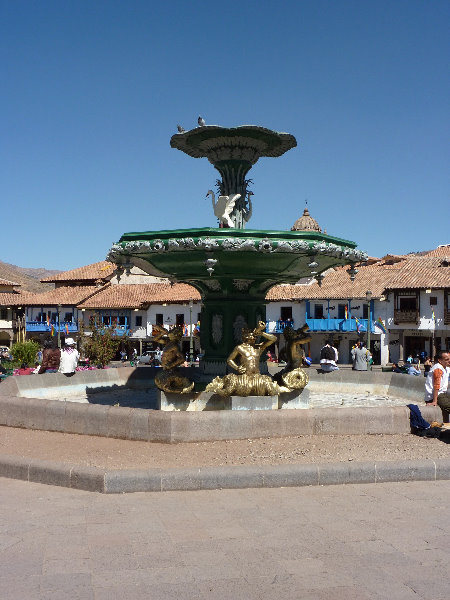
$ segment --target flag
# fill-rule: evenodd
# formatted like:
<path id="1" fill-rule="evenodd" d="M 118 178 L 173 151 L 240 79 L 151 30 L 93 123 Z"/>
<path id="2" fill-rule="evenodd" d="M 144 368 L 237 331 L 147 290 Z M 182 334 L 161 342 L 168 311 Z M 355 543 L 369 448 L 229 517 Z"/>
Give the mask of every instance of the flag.
<path id="1" fill-rule="evenodd" d="M 348 318 L 348 305 L 345 305 L 344 312 L 346 321 Z"/>
<path id="2" fill-rule="evenodd" d="M 377 321 L 376 322 L 377 325 L 385 335 L 387 332 L 386 328 L 381 318 L 382 317 L 378 317 Z"/>
<path id="3" fill-rule="evenodd" d="M 360 333 L 361 330 L 363 326 L 360 322 L 358 318 L 354 317 L 356 324 L 356 328 L 358 333 Z"/>
<path id="4" fill-rule="evenodd" d="M 48 314 L 47 315 L 46 319 L 47 325 L 48 326 L 50 326 L 50 318 Z"/>
<path id="5" fill-rule="evenodd" d="M 69 328 L 67 322 L 65 325 L 65 330 L 67 337 L 69 334 Z"/>
<path id="6" fill-rule="evenodd" d="M 51 336 L 54 336 L 55 334 L 55 328 L 53 324 L 51 326 Z"/>
<path id="7" fill-rule="evenodd" d="M 436 320 L 434 310 L 432 312 L 432 320 L 435 321 Z"/>

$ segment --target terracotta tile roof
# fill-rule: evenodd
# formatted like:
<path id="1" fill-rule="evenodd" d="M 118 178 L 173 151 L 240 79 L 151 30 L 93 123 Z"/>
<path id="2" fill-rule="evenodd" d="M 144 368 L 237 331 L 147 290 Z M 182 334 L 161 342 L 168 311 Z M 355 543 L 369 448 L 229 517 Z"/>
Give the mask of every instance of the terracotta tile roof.
<path id="1" fill-rule="evenodd" d="M 370 290 L 375 298 L 379 298 L 383 293 L 386 282 L 390 277 L 393 270 L 398 270 L 398 263 L 394 265 L 377 264 L 358 267 L 358 272 L 355 281 L 351 281 L 346 268 L 339 268 L 326 274 L 321 286 L 316 282 L 309 285 L 284 285 L 276 286 L 269 291 L 266 297 L 269 301 L 308 299 L 324 299 L 333 298 L 337 299 L 360 298 L 365 298 L 366 291 Z"/>
<path id="2" fill-rule="evenodd" d="M 418 256 L 409 258 L 401 264 L 401 268 L 386 282 L 386 289 L 396 289 L 413 288 L 417 289 L 436 288 L 450 288 L 450 257 L 448 262 L 440 256 L 427 256 Z"/>
<path id="3" fill-rule="evenodd" d="M 84 300 L 102 289 L 96 286 L 63 286 L 43 293 L 37 294 L 29 294 L 21 301 L 27 306 L 55 306 L 58 304 L 65 306 L 75 306 Z"/>
<path id="4" fill-rule="evenodd" d="M 450 244 L 445 244 L 447 245 L 443 245 L 439 246 L 435 249 L 429 252 L 424 256 L 429 257 L 450 257 Z"/>
<path id="5" fill-rule="evenodd" d="M 134 308 L 145 307 L 151 304 L 167 302 L 168 303 L 187 302 L 191 299 L 198 301 L 200 300 L 200 294 L 196 289 L 186 284 L 161 284 L 155 283 L 153 284 L 127 284 L 111 285 L 105 288 L 85 301 L 79 304 L 79 308 L 89 308 L 93 309 L 108 308 Z"/>
<path id="6" fill-rule="evenodd" d="M 0 292 L 0 306 L 4 307 L 7 306 L 17 306 L 26 305 L 25 300 L 35 295 L 31 293 L 16 291 L 12 292 Z"/>
<path id="7" fill-rule="evenodd" d="M 412 288 L 418 289 L 435 288 L 450 288 L 450 266 L 445 266 L 446 261 L 439 257 L 419 256 L 402 257 L 397 263 L 389 264 L 393 256 L 389 255 L 374 264 L 358 267 L 359 271 L 354 282 L 351 281 L 345 268 L 338 268 L 328 273 L 323 280 L 321 288 L 316 281 L 309 285 L 281 285 L 273 287 L 267 294 L 267 301 L 283 301 L 306 299 L 329 299 L 364 298 L 366 291 L 370 290 L 374 298 L 378 298 L 383 294 L 384 290 Z"/>
<path id="8" fill-rule="evenodd" d="M 22 284 L 14 282 L 6 280 L 0 278 L 0 285 L 7 286 L 19 286 Z"/>
<path id="9" fill-rule="evenodd" d="M 75 269 L 67 271 L 42 279 L 41 282 L 53 282 L 76 281 L 95 281 L 99 279 L 105 281 L 114 273 L 115 265 L 107 261 L 101 261 L 96 263 L 88 265 Z"/>

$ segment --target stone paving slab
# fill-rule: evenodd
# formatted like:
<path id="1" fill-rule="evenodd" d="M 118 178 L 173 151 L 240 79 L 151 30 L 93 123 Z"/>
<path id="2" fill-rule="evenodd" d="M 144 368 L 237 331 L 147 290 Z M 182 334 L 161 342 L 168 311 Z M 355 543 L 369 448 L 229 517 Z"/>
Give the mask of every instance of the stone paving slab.
<path id="1" fill-rule="evenodd" d="M 328 600 L 447 600 L 450 551 L 450 523 L 442 514 L 443 503 L 450 493 L 450 481 L 415 482 L 253 489 L 215 490 L 137 494 L 93 495 L 83 491 L 4 479 L 0 486 L 0 599 L 5 600 L 111 600 Z"/>
<path id="2" fill-rule="evenodd" d="M 6 455 L 0 455 L 0 477 L 8 478 L 109 494 L 145 492 L 190 491 L 196 490 L 317 486 L 359 483 L 379 483 L 405 481 L 433 481 L 450 479 L 450 459 L 426 460 L 308 464 L 202 467 L 110 470 Z"/>

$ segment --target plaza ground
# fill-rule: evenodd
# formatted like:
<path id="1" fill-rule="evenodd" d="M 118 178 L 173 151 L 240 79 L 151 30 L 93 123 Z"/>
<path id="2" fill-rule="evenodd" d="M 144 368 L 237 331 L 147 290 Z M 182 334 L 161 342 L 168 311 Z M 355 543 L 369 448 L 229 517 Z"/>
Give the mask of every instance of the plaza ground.
<path id="1" fill-rule="evenodd" d="M 450 432 L 446 432 L 441 439 L 422 438 L 411 434 L 397 435 L 380 434 L 376 435 L 309 435 L 290 437 L 167 444 L 161 443 L 125 440 L 0 426 L 0 454 L 110 469 L 132 469 L 248 465 L 266 465 L 328 463 L 354 461 L 380 461 L 437 459 L 450 458 Z"/>
<path id="2" fill-rule="evenodd" d="M 314 487 L 126 494 L 110 496 L 2 478 L 0 488 L 0 597 L 4 600 L 313 600 L 447 600 L 450 551 L 450 523 L 444 505 L 450 494 L 450 481 Z"/>

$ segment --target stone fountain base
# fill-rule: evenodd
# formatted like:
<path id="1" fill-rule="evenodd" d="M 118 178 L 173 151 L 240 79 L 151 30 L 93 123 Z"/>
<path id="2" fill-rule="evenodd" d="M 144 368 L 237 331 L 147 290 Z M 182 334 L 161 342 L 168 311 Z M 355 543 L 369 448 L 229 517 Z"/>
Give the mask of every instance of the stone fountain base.
<path id="1" fill-rule="evenodd" d="M 157 396 L 158 408 L 163 411 L 201 411 L 224 410 L 267 410 L 290 409 L 306 409 L 310 406 L 308 390 L 296 390 L 288 393 L 272 396 L 250 396 L 246 397 L 236 396 L 231 396 L 223 397 L 215 393 L 202 391 L 185 394 L 166 393 L 158 389 Z"/>

